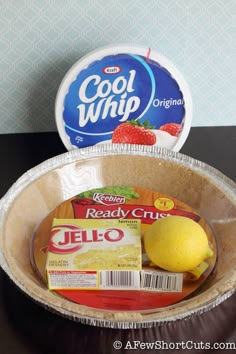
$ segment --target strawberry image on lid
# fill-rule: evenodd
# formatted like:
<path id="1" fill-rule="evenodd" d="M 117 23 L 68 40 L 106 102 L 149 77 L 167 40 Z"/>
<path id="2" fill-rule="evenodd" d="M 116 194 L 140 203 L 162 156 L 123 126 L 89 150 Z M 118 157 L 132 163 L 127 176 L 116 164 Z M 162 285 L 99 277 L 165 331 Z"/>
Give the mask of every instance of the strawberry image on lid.
<path id="1" fill-rule="evenodd" d="M 56 123 L 61 139 L 68 150 L 106 143 L 117 143 L 150 145 L 163 147 L 177 151 L 182 147 L 188 135 L 191 126 L 192 112 L 192 105 L 191 96 L 187 85 L 181 74 L 166 58 L 156 53 L 150 48 L 127 46 L 103 47 L 80 59 L 67 73 L 58 90 L 55 106 Z"/>
<path id="2" fill-rule="evenodd" d="M 178 137 L 179 133 L 180 135 L 181 129 L 181 125 L 176 123 L 168 123 L 164 125 L 159 128 L 159 130 L 164 131 L 170 134 L 170 135 Z"/>
<path id="3" fill-rule="evenodd" d="M 153 127 L 149 126 L 147 122 L 143 124 L 142 124 L 137 121 L 128 121 L 126 122 L 121 124 L 116 127 L 112 135 L 112 143 L 122 143 L 133 144 L 150 145 L 154 145 L 156 142 L 156 136 L 152 131 Z"/>

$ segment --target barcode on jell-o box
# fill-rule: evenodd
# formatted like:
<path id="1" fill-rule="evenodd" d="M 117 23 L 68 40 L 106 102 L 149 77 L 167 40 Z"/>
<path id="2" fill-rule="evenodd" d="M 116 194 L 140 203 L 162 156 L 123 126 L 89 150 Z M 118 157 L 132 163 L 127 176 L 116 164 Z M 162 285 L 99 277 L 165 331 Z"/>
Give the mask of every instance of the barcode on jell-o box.
<path id="1" fill-rule="evenodd" d="M 52 226 L 46 264 L 46 272 L 49 289 L 105 289 L 134 290 L 140 289 L 140 272 L 142 268 L 141 231 L 141 220 L 133 219 L 61 219 L 54 218 Z"/>

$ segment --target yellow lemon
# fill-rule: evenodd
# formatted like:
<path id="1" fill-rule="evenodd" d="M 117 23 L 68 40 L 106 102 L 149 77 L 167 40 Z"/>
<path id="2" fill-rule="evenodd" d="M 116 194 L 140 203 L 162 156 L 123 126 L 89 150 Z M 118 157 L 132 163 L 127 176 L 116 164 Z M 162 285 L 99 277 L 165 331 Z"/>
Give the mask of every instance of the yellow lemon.
<path id="1" fill-rule="evenodd" d="M 147 255 L 152 262 L 158 266 L 166 270 L 176 272 L 184 272 L 192 270 L 207 258 L 212 255 L 212 251 L 209 246 L 207 235 L 201 226 L 196 222 L 186 217 L 180 216 L 169 216 L 156 221 L 144 232 L 144 247 Z"/>

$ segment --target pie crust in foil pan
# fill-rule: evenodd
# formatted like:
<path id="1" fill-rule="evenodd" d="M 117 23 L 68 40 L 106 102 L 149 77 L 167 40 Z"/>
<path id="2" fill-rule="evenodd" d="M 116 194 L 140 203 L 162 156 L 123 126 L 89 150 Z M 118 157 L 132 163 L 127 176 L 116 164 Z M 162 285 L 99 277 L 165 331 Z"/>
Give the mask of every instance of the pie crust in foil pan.
<path id="1" fill-rule="evenodd" d="M 0 262 L 1 266 L 11 279 L 22 291 L 39 304 L 51 311 L 78 322 L 95 326 L 115 328 L 147 328 L 186 318 L 209 310 L 222 302 L 234 293 L 236 284 L 236 184 L 231 180 L 213 167 L 182 154 L 161 148 L 135 145 L 109 144 L 74 150 L 52 158 L 29 170 L 15 182 L 0 202 Z M 214 273 L 197 293 L 188 299 L 173 305 L 159 309 L 139 311 L 105 311 L 80 305 L 63 298 L 57 294 L 48 290 L 45 285 L 33 270 L 30 260 L 30 245 L 33 234 L 44 218 L 61 203 L 79 193 L 94 188 L 103 187 L 110 185 L 127 185 L 156 190 L 179 199 L 193 208 L 204 218 L 213 229 L 217 237 L 218 247 L 218 263 Z"/>

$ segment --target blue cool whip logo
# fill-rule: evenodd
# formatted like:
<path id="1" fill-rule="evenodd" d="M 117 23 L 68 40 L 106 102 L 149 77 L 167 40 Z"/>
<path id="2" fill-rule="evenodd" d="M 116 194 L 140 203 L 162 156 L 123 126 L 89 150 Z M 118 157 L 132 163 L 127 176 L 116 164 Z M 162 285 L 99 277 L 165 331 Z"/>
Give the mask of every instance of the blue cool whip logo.
<path id="1" fill-rule="evenodd" d="M 150 124 L 158 128 L 162 125 L 169 122 L 181 123 L 185 114 L 183 98 L 182 94 L 177 83 L 166 70 L 162 68 L 155 62 L 150 60 L 146 61 L 144 57 L 128 54 L 120 54 L 118 55 L 111 55 L 92 63 L 86 68 L 82 70 L 70 86 L 64 102 L 64 110 L 63 117 L 67 133 L 71 140 L 71 144 L 80 147 L 84 147 L 111 140 L 113 130 L 120 124 L 129 120 L 138 120 L 142 122 L 149 120 Z"/>

